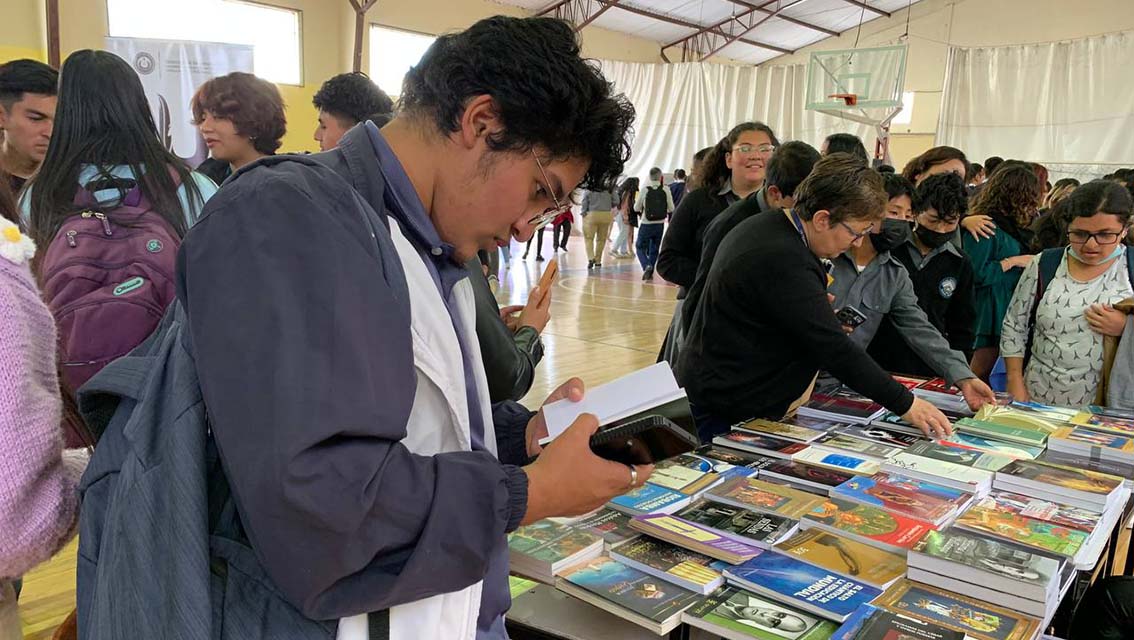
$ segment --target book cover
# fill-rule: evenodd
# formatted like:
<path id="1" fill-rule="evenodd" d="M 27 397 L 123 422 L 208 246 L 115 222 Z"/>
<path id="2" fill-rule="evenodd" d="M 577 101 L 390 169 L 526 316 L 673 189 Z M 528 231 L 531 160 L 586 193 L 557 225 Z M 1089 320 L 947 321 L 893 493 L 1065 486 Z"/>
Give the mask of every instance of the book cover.
<path id="1" fill-rule="evenodd" d="M 1050 434 L 1060 427 L 1065 426 L 1068 422 L 1077 412 L 1033 403 L 1024 403 L 1014 402 L 1006 406 L 994 404 L 985 405 L 974 416 L 976 420 L 1035 431 L 1040 431 Z"/>
<path id="2" fill-rule="evenodd" d="M 898 583 L 875 603 L 893 612 L 938 624 L 946 628 L 963 632 L 975 640 L 1030 640 L 1038 633 L 1039 621 L 1006 609 L 983 603 L 955 594 L 917 583 L 903 581 Z"/>
<path id="3" fill-rule="evenodd" d="M 537 587 L 541 583 L 516 576 L 509 576 L 509 589 L 511 598 L 514 600 L 521 595 Z"/>
<path id="4" fill-rule="evenodd" d="M 1037 461 L 1057 466 L 1067 466 L 1080 468 L 1098 473 L 1119 477 L 1124 479 L 1127 486 L 1131 485 L 1134 480 L 1134 463 L 1127 463 L 1116 460 L 1097 458 L 1091 459 L 1079 454 L 1057 451 L 1049 449 L 1036 458 Z"/>
<path id="5" fill-rule="evenodd" d="M 1134 456 L 1134 441 L 1129 438 L 1112 434 L 1094 431 L 1086 428 L 1069 426 L 1061 428 L 1050 436 L 1048 446 L 1053 447 L 1061 444 L 1066 448 L 1073 450 L 1080 450 L 1101 449 L 1105 453 L 1130 457 Z"/>
<path id="6" fill-rule="evenodd" d="M 521 554 L 539 562 L 551 565 L 566 559 L 593 546 L 600 538 L 588 532 L 576 530 L 568 526 L 545 519 L 517 529 L 507 536 L 510 553 Z"/>
<path id="7" fill-rule="evenodd" d="M 879 609 L 874 604 L 865 604 L 860 607 L 842 623 L 829 640 L 858 640 L 860 631 L 861 632 L 869 618 Z"/>
<path id="8" fill-rule="evenodd" d="M 688 503 L 690 497 L 678 492 L 659 486 L 646 483 L 641 486 L 611 500 L 609 506 L 614 509 L 634 515 L 643 513 L 668 512 L 675 511 Z"/>
<path id="9" fill-rule="evenodd" d="M 652 569 L 650 573 L 671 581 L 683 581 L 697 586 L 700 593 L 706 593 L 720 586 L 723 581 L 722 573 L 709 566 L 714 562 L 712 558 L 663 541 L 643 537 L 620 546 L 612 550 L 610 554 L 611 558 L 631 566 L 635 563 L 643 566 L 635 567 L 645 571 L 645 567 Z"/>
<path id="10" fill-rule="evenodd" d="M 933 526 L 926 522 L 915 520 L 877 508 L 849 501 L 832 498 L 819 504 L 803 517 L 824 525 L 829 528 L 894 548 L 908 549 L 918 542 Z"/>
<path id="11" fill-rule="evenodd" d="M 1010 443 L 972 434 L 955 431 L 952 436 L 944 440 L 938 440 L 937 443 L 947 446 L 963 447 L 983 451 L 1016 459 L 1035 459 L 1043 453 L 1044 448 L 1015 443 Z"/>
<path id="12" fill-rule="evenodd" d="M 912 391 L 923 387 L 931 382 L 931 380 L 926 378 L 896 374 L 892 374 L 892 378 L 908 390 Z"/>
<path id="13" fill-rule="evenodd" d="M 955 422 L 956 429 L 962 432 L 1032 446 L 1043 447 L 1050 432 L 1039 429 L 997 423 L 969 418 L 961 418 Z"/>
<path id="14" fill-rule="evenodd" d="M 1064 489 L 1095 495 L 1104 498 L 1120 487 L 1123 479 L 1117 477 L 1084 470 L 1048 464 L 1035 461 L 1017 460 L 997 472 L 1005 477 L 1021 479 L 1050 485 Z"/>
<path id="15" fill-rule="evenodd" d="M 885 471 L 902 475 L 916 474 L 932 478 L 940 478 L 939 484 L 945 482 L 965 484 L 972 491 L 984 488 L 991 482 L 994 472 L 972 468 L 902 452 L 892 457 L 884 463 Z"/>
<path id="16" fill-rule="evenodd" d="M 1074 557 L 1085 543 L 1088 537 L 1087 533 L 1041 521 L 1031 519 L 1015 514 L 974 505 L 958 518 L 955 525 L 960 528 L 977 531 L 1024 546 L 1068 557 Z"/>
<path id="17" fill-rule="evenodd" d="M 740 540 L 725 536 L 707 527 L 674 516 L 662 514 L 646 514 L 632 518 L 631 526 L 635 529 L 686 548 L 695 548 L 714 558 L 725 560 L 747 559 L 763 553 L 763 549 Z"/>
<path id="18" fill-rule="evenodd" d="M 950 529 L 945 531 L 931 531 L 911 550 L 911 554 L 920 554 L 971 568 L 1031 587 L 1041 593 L 1045 593 L 1053 581 L 1057 584 L 1062 563 L 1052 558 L 1029 551 L 1024 548 L 976 535 L 957 529 Z M 963 580 L 967 582 L 978 582 L 975 580 Z"/>
<path id="19" fill-rule="evenodd" d="M 904 576 L 907 568 L 906 556 L 882 550 L 855 540 L 825 532 L 819 529 L 809 529 L 801 531 L 773 547 L 774 551 L 787 554 L 831 572 L 850 577 L 874 586 L 883 587 Z"/>
<path id="20" fill-rule="evenodd" d="M 1069 420 L 1073 424 L 1085 427 L 1092 430 L 1128 437 L 1134 438 L 1134 419 L 1103 415 L 1090 412 L 1079 412 Z"/>
<path id="21" fill-rule="evenodd" d="M 1102 519 L 1100 514 L 1074 506 L 1061 504 L 1006 491 L 995 491 L 977 501 L 976 506 L 992 511 L 999 511 L 1049 523 L 1053 525 L 1071 528 L 1088 534 L 1092 533 Z"/>
<path id="22" fill-rule="evenodd" d="M 756 469 L 779 459 L 731 448 L 709 445 L 705 445 L 696 451 L 695 455 L 720 463 L 730 464 L 734 466 L 745 466 Z"/>
<path id="23" fill-rule="evenodd" d="M 914 455 L 970 468 L 994 472 L 1006 466 L 1014 460 L 1010 457 L 992 454 L 976 450 L 944 446 L 930 441 L 926 441 L 912 446 L 906 449 L 905 454 Z"/>
<path id="24" fill-rule="evenodd" d="M 940 377 L 936 377 L 926 381 L 917 387 L 918 390 L 927 394 L 934 394 L 958 398 L 963 398 L 963 395 L 959 389 L 947 383 L 945 379 Z"/>
<path id="25" fill-rule="evenodd" d="M 734 430 L 714 438 L 714 444 L 730 447 L 734 447 L 749 451 L 760 452 L 776 457 L 787 458 L 793 454 L 806 448 L 806 444 L 769 435 Z"/>
<path id="26" fill-rule="evenodd" d="M 855 636 L 856 640 L 965 640 L 965 633 L 943 627 L 935 623 L 905 616 L 883 610 L 875 610 L 865 622 L 859 635 Z"/>
<path id="27" fill-rule="evenodd" d="M 824 393 L 814 392 L 810 401 L 801 407 L 799 411 L 802 415 L 821 416 L 836 416 L 860 422 L 867 422 L 882 414 L 885 410 L 882 406 L 844 386 L 840 386 Z"/>
<path id="28" fill-rule="evenodd" d="M 815 448 L 810 448 L 792 455 L 792 460 L 796 462 L 848 471 L 856 474 L 871 475 L 879 470 L 879 465 L 876 461 L 853 456 L 849 454 L 834 453 Z"/>
<path id="29" fill-rule="evenodd" d="M 648 482 L 687 495 L 694 495 L 700 493 L 720 482 L 720 476 L 712 471 L 703 471 L 698 468 L 692 468 L 689 464 L 695 462 L 698 467 L 702 466 L 701 461 L 687 459 L 667 460 L 657 464 Z"/>
<path id="30" fill-rule="evenodd" d="M 924 522 L 935 523 L 946 519 L 969 503 L 972 497 L 968 492 L 895 474 L 879 473 L 873 476 L 853 478 L 832 490 L 832 496 L 859 502 L 891 511 Z"/>
<path id="31" fill-rule="evenodd" d="M 905 447 L 895 447 L 861 439 L 840 433 L 829 433 L 815 441 L 812 446 L 848 452 L 860 456 L 877 459 L 885 459 L 902 450 Z"/>
<path id="32" fill-rule="evenodd" d="M 622 564 L 607 557 L 601 557 L 572 568 L 562 575 L 562 579 L 615 604 L 656 622 L 662 622 L 681 612 L 700 599 L 697 594 Z"/>
<path id="33" fill-rule="evenodd" d="M 791 424 L 763 419 L 754 419 L 733 426 L 733 430 L 739 430 L 770 435 L 806 443 L 811 441 L 823 435 L 822 431 Z"/>
<path id="34" fill-rule="evenodd" d="M 754 638 L 758 640 L 827 640 L 836 627 L 833 623 L 808 613 L 780 604 L 762 596 L 731 586 L 726 586 L 685 612 L 684 618 L 690 624 L 719 634 L 722 628 L 746 638 Z"/>
<path id="35" fill-rule="evenodd" d="M 851 425 L 839 428 L 839 433 L 856 438 L 898 448 L 903 449 L 923 440 L 922 437 L 889 429 L 875 425 Z"/>
<path id="36" fill-rule="evenodd" d="M 751 511 L 730 505 L 704 501 L 685 508 L 674 515 L 680 519 L 707 527 L 723 533 L 748 539 L 762 547 L 775 544 L 795 530 L 797 526 L 797 521 L 778 515 Z"/>
<path id="37" fill-rule="evenodd" d="M 836 420 L 807 416 L 802 415 L 797 415 L 783 418 L 783 422 L 823 432 L 828 432 L 859 424 L 861 423 L 842 420 Z"/>
<path id="38" fill-rule="evenodd" d="M 854 474 L 827 468 L 813 466 L 786 460 L 777 460 L 761 469 L 760 474 L 773 474 L 782 478 L 796 480 L 800 482 L 822 485 L 829 488 L 837 486 L 852 478 Z"/>
<path id="39" fill-rule="evenodd" d="M 766 553 L 742 564 L 725 570 L 725 577 L 735 585 L 769 595 L 775 599 L 798 603 L 806 609 L 813 610 L 826 618 L 841 622 L 853 613 L 860 605 L 869 603 L 881 594 L 881 590 L 863 583 L 828 571 L 790 556 L 776 553 Z"/>
<path id="40" fill-rule="evenodd" d="M 808 511 L 817 499 L 813 494 L 757 479 L 741 478 L 715 488 L 707 493 L 706 497 L 715 501 L 757 511 L 772 513 L 790 518 L 796 518 Z"/>
<path id="41" fill-rule="evenodd" d="M 601 537 L 607 545 L 616 545 L 639 536 L 640 534 L 629 527 L 630 515 L 605 507 L 595 513 L 573 523 L 572 527 Z"/>

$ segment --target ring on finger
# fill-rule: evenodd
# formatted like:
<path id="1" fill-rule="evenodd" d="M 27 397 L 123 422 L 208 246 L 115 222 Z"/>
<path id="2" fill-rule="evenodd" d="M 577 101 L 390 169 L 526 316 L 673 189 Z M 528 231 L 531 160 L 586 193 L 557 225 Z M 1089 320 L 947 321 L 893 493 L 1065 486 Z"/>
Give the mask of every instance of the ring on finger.
<path id="1" fill-rule="evenodd" d="M 631 480 L 630 487 L 633 488 L 638 485 L 638 473 L 634 465 L 630 464 L 629 468 L 631 476 Z"/>

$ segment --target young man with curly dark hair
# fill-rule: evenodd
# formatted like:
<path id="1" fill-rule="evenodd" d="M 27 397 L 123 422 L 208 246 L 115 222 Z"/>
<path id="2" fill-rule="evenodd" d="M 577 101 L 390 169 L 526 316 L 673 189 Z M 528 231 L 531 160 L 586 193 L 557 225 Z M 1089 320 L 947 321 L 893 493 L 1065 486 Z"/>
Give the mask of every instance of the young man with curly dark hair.
<path id="1" fill-rule="evenodd" d="M 229 583 L 251 573 L 262 577 L 235 597 L 223 597 L 224 619 L 253 619 L 241 637 L 434 639 L 505 639 L 504 614 L 509 606 L 507 532 L 545 517 L 583 514 L 643 483 L 652 470 L 599 459 L 588 446 L 598 423 L 583 415 L 544 449 L 537 443 L 548 430 L 542 417 L 513 402 L 491 404 L 475 330 L 474 296 L 462 265 L 481 249 L 492 250 L 514 238 L 522 242 L 568 207 L 573 189 L 607 186 L 621 174 L 629 153 L 634 109 L 581 53 L 573 27 L 558 19 L 494 17 L 438 39 L 406 76 L 401 112 L 380 131 L 369 122 L 348 131 L 333 150 L 319 155 L 269 157 L 232 175 L 181 248 L 178 278 L 200 391 L 232 498 L 239 547 L 248 566 L 227 570 Z M 583 397 L 582 382 L 569 380 L 548 399 Z"/>
<path id="2" fill-rule="evenodd" d="M 350 129 L 359 123 L 383 114 L 392 114 L 394 106 L 390 97 L 365 74 L 361 72 L 352 72 L 337 75 L 327 80 L 313 97 L 313 105 L 319 110 L 317 127 L 314 133 L 314 139 L 319 142 L 321 151 L 327 151 L 335 148 L 343 135 Z"/>
<path id="3" fill-rule="evenodd" d="M 925 313 L 929 321 L 947 340 L 951 349 L 971 358 L 975 324 L 973 267 L 967 256 L 952 241 L 961 219 L 967 211 L 967 196 L 963 178 L 951 172 L 929 176 L 918 186 L 913 198 L 913 211 L 916 224 L 910 239 L 904 244 L 891 250 L 891 255 L 906 268 L 920 307 Z M 867 351 L 887 370 L 917 375 L 935 376 L 934 370 L 906 344 L 889 318 L 883 320 Z"/>
<path id="4" fill-rule="evenodd" d="M 261 158 L 276 153 L 286 132 L 285 104 L 275 84 L 248 73 L 235 72 L 206 81 L 200 86 L 191 101 L 193 121 L 208 146 L 211 158 L 229 163 L 234 171 Z"/>

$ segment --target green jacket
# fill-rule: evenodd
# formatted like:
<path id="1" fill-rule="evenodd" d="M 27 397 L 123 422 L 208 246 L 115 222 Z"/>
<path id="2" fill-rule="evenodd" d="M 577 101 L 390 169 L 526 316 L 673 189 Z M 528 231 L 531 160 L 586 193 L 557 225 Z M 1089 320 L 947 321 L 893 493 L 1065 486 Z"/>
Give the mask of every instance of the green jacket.
<path id="1" fill-rule="evenodd" d="M 993 237 L 978 241 L 973 239 L 970 234 L 964 232 L 962 240 L 964 250 L 972 262 L 974 273 L 974 290 L 973 301 L 976 314 L 974 348 L 998 346 L 1003 319 L 1023 270 L 1017 267 L 1004 272 L 999 261 L 1025 253 L 1024 248 L 1016 239 L 998 227 Z"/>

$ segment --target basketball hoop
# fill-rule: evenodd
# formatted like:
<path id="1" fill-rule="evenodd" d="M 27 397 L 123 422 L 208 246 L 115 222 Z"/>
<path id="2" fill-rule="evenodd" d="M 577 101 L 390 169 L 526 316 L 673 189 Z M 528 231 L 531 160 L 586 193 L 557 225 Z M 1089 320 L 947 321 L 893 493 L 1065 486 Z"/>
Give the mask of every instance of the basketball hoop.
<path id="1" fill-rule="evenodd" d="M 845 106 L 857 106 L 858 98 L 857 94 L 849 93 L 837 93 L 828 95 L 828 98 L 836 99 L 840 99 L 844 101 Z"/>

